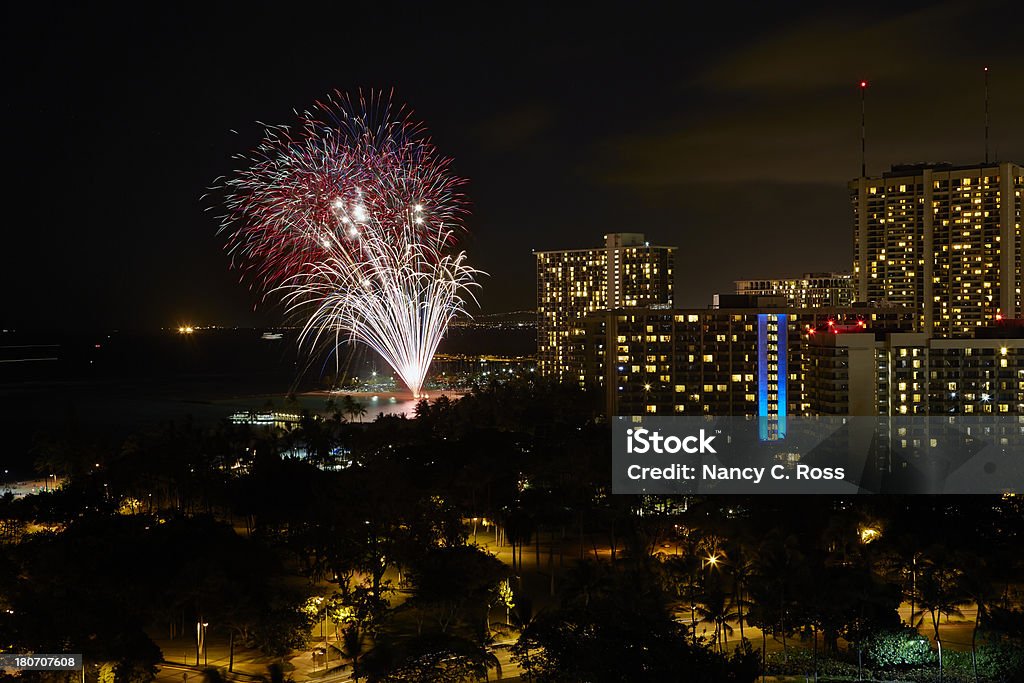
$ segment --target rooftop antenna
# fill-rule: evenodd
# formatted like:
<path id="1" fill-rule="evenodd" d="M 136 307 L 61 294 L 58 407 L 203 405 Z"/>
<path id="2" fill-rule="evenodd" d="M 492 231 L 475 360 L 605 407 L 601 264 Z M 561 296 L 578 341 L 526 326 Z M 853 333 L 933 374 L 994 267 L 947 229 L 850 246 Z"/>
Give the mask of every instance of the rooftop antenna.
<path id="1" fill-rule="evenodd" d="M 861 100 L 861 177 L 866 177 L 866 114 L 865 95 L 868 84 L 866 80 L 861 80 L 859 84 Z"/>
<path id="2" fill-rule="evenodd" d="M 984 68 L 985 92 L 985 163 L 989 164 L 989 129 L 990 125 L 989 108 L 989 69 L 986 65 Z"/>

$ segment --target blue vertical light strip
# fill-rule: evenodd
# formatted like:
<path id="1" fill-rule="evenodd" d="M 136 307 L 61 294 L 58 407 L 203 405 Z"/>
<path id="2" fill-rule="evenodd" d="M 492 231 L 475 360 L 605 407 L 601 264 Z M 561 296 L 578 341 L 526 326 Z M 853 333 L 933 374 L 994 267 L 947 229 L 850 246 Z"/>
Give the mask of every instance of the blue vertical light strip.
<path id="1" fill-rule="evenodd" d="M 758 314 L 758 419 L 759 439 L 768 440 L 768 394 L 767 329 L 767 314 Z"/>
<path id="2" fill-rule="evenodd" d="M 778 414 L 778 439 L 785 439 L 787 430 L 788 394 L 788 314 L 778 314 L 777 318 L 778 360 Z"/>

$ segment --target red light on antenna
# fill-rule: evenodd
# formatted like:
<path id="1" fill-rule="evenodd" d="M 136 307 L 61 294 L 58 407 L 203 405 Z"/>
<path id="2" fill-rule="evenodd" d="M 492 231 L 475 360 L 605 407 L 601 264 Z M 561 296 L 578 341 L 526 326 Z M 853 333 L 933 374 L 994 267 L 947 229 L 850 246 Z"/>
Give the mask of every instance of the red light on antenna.
<path id="1" fill-rule="evenodd" d="M 861 89 L 863 89 L 867 87 L 867 81 L 863 80 L 859 83 Z"/>

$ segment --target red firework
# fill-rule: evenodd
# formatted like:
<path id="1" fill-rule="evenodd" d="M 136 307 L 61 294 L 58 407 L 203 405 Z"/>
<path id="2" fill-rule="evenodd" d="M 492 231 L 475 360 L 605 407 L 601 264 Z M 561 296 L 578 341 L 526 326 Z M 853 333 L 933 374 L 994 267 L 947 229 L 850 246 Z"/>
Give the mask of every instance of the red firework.
<path id="1" fill-rule="evenodd" d="M 299 115 L 295 126 L 268 126 L 260 143 L 252 153 L 238 157 L 247 164 L 221 186 L 226 196 L 222 230 L 229 232 L 228 247 L 235 265 L 253 277 L 257 286 L 269 290 L 307 272 L 339 242 L 350 245 L 351 256 L 358 261 L 360 225 L 371 219 L 393 233 L 396 244 L 412 241 L 426 244 L 439 253 L 452 246 L 461 232 L 465 201 L 458 189 L 466 182 L 450 173 L 451 160 L 440 155 L 421 124 L 412 119 L 410 111 L 378 93 L 355 100 L 338 92 Z"/>

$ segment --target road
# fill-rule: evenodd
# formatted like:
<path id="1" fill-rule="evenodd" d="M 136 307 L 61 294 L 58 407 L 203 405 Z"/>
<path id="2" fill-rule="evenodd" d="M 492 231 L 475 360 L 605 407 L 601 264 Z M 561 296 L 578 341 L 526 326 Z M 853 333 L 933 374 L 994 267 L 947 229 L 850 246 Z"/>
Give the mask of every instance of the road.
<path id="1" fill-rule="evenodd" d="M 539 554 L 534 547 L 524 548 L 522 569 L 518 581 L 534 598 L 534 612 L 544 608 L 552 599 L 549 594 L 552 585 L 557 589 L 560 580 L 579 551 L 578 540 L 567 539 L 561 542 L 563 554 L 541 542 Z M 161 668 L 157 679 L 166 683 L 185 683 L 199 680 L 200 670 L 196 668 L 195 639 L 179 638 L 174 640 L 156 640 L 169 664 Z M 286 674 L 296 681 L 323 681 L 327 683 L 343 683 L 350 680 L 350 674 L 344 670 L 324 673 L 324 665 L 313 662 L 312 649 L 323 643 L 319 624 L 314 627 L 309 648 L 288 661 Z M 969 606 L 962 609 L 962 616 L 952 620 L 942 619 L 939 629 L 945 647 L 954 650 L 969 650 L 977 609 Z M 234 669 L 243 681 L 266 675 L 271 659 L 236 646 Z M 494 537 L 493 528 L 480 525 L 470 537 L 507 564 L 511 564 L 511 549 L 507 546 L 498 546 Z M 227 641 L 210 632 L 205 661 L 208 666 L 226 671 L 228 660 Z M 512 662 L 508 648 L 497 648 L 495 653 L 501 665 L 504 681 L 518 681 L 523 671 Z M 756 627 L 744 626 L 744 635 L 758 651 L 762 642 L 762 632 Z M 730 622 L 734 630 L 725 643 L 729 650 L 740 642 L 739 623 Z M 782 641 L 769 635 L 765 643 L 768 653 L 782 650 Z M 713 633 L 713 627 L 705 623 L 697 623 L 698 636 L 709 638 Z M 610 549 L 598 547 L 586 550 L 589 557 L 596 555 L 608 560 Z M 810 643 L 793 636 L 787 640 L 788 647 L 810 647 Z M 921 633 L 932 639 L 935 634 L 927 617 L 920 627 Z M 900 618 L 906 623 L 910 621 L 910 604 L 903 604 L 899 609 Z M 689 613 L 678 613 L 678 621 L 689 627 L 691 622 Z M 497 609 L 491 614 L 494 621 L 504 621 L 504 609 Z M 387 577 L 397 582 L 397 575 Z M 333 660 L 329 666 L 337 666 Z"/>

